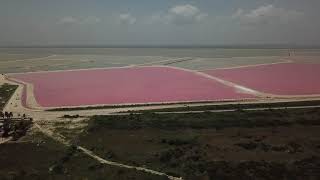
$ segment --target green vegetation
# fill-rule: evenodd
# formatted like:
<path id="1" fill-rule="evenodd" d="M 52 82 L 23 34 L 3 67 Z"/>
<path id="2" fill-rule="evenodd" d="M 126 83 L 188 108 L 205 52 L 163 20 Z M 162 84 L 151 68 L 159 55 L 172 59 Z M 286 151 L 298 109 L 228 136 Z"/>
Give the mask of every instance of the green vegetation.
<path id="1" fill-rule="evenodd" d="M 149 113 L 125 115 L 103 116 L 96 116 L 92 117 L 87 130 L 76 139 L 77 142 L 104 158 L 130 165 L 143 166 L 178 177 L 182 176 L 185 179 L 237 179 L 241 177 L 245 179 L 297 179 L 313 177 L 320 165 L 319 151 L 320 136 L 319 132 L 320 122 L 320 108 L 313 109 L 254 111 L 250 112 L 244 111 L 213 113 L 208 112 L 193 114 L 159 114 Z"/>
<path id="2" fill-rule="evenodd" d="M 17 143 L 2 144 L 0 150 L 0 175 L 1 179 L 45 179 L 96 179 L 143 180 L 163 180 L 167 178 L 159 176 L 155 176 L 145 173 L 133 170 L 104 165 L 99 163 L 80 152 L 75 147 L 66 147 L 40 134 L 37 133 L 24 138 L 25 142 Z"/>
<path id="3" fill-rule="evenodd" d="M 63 116 L 61 117 L 63 118 L 70 119 L 74 119 L 82 117 L 78 115 L 65 115 Z"/>
<path id="4" fill-rule="evenodd" d="M 2 123 L 2 126 L 0 128 L 0 132 L 2 137 L 8 137 L 10 136 L 14 139 L 11 139 L 15 141 L 24 136 L 25 136 L 28 130 L 31 126 L 32 124 L 32 120 L 30 119 L 25 119 L 13 120 L 9 118 L 5 118 L 1 123 Z"/>
<path id="5" fill-rule="evenodd" d="M 184 107 L 166 108 L 148 110 L 128 111 L 129 112 L 138 112 L 136 113 L 145 112 L 169 112 L 192 111 L 207 111 L 214 110 L 235 109 L 258 108 L 271 108 L 282 107 L 305 106 L 313 106 L 320 105 L 320 100 L 313 100 L 311 101 L 304 101 L 286 102 L 264 103 L 244 104 L 223 104 L 199 106 L 189 106 L 185 105 Z M 179 104 L 183 105 L 187 103 L 160 103 L 158 104 L 143 104 L 121 105 L 117 105 L 95 106 L 78 107 L 64 108 L 59 108 L 49 109 L 46 111 L 75 111 L 83 110 L 106 109 L 128 108 L 139 107 L 144 107 L 160 105 L 179 105 Z M 191 104 L 196 105 L 198 104 L 205 103 L 216 103 L 214 102 L 209 101 L 207 102 L 191 102 L 187 104 Z M 228 103 L 228 101 L 223 102 Z M 235 103 L 233 102 L 229 101 L 231 102 L 229 103 Z"/>
<path id="6" fill-rule="evenodd" d="M 4 85 L 0 85 L 0 111 L 2 111 L 4 107 L 11 97 L 18 87 L 19 86 L 15 85 L 3 84 Z"/>
<path id="7" fill-rule="evenodd" d="M 183 128 L 200 129 L 215 128 L 217 129 L 235 127 L 247 127 L 245 128 L 262 127 L 285 126 L 298 124 L 303 125 L 309 124 L 316 125 L 320 125 L 319 116 L 320 118 L 320 108 L 316 108 L 314 109 L 297 109 L 258 111 L 253 111 L 247 112 L 243 111 L 214 113 L 208 112 L 196 114 L 191 113 L 185 114 L 159 114 L 149 113 L 139 114 L 107 116 L 95 116 L 91 119 L 93 120 L 89 130 L 101 127 L 115 129 L 133 129 L 152 128 L 174 130 Z"/>
<path id="8" fill-rule="evenodd" d="M 214 105 L 196 106 L 190 107 L 190 106 L 174 108 L 166 108 L 149 110 L 135 111 L 128 111 L 131 112 L 171 112 L 190 111 L 205 111 L 216 110 L 233 109 L 237 109 L 242 110 L 240 109 L 255 108 L 270 108 L 285 107 L 304 106 L 315 106 L 320 105 L 320 101 L 318 100 L 315 100 L 311 101 L 306 101 L 286 102 L 266 103 L 243 104 L 228 104 Z"/>
<path id="9" fill-rule="evenodd" d="M 262 179 L 270 180 L 279 179 L 311 179 L 318 176 L 320 164 L 320 130 L 320 107 L 311 109 L 294 109 L 255 111 L 242 111 L 214 113 L 210 112 L 182 114 L 158 114 L 150 112 L 138 114 L 103 116 L 94 116 L 88 121 L 89 125 L 85 129 L 71 135 L 65 135 L 73 133 L 72 129 L 62 128 L 55 131 L 66 136 L 75 144 L 80 145 L 92 151 L 102 158 L 121 163 L 134 166 L 144 167 L 188 180 L 227 179 Z M 10 143 L 1 145 L 0 152 L 0 176 L 4 179 L 116 179 L 124 180 L 133 179 L 149 180 L 166 179 L 166 177 L 152 175 L 132 169 L 120 168 L 101 164 L 82 153 L 74 146 L 66 147 L 40 134 L 35 133 L 22 138 L 20 143 Z M 77 116 L 65 115 L 66 121 L 61 121 L 61 127 L 67 126 Z"/>
<path id="10" fill-rule="evenodd" d="M 57 108 L 49 109 L 46 111 L 71 111 L 86 110 L 103 109 L 109 109 L 122 108 L 139 107 L 145 107 L 159 105 L 173 105 L 182 104 L 186 104 L 185 102 L 181 103 L 165 103 L 147 104 L 139 104 L 121 105 L 114 105 L 96 106 L 91 106 L 79 107 L 61 108 Z M 205 102 L 189 102 L 188 104 L 200 104 Z M 208 101 L 204 103 L 210 103 L 210 102 L 214 103 L 212 101 Z M 227 102 L 226 100 L 225 102 Z"/>

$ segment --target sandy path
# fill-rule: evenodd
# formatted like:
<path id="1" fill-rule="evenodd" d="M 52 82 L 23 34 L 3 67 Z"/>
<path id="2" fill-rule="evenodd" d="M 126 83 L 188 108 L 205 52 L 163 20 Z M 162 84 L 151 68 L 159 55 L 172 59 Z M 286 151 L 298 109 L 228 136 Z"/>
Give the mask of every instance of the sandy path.
<path id="1" fill-rule="evenodd" d="M 0 84 L 2 84 L 3 83 L 5 79 L 4 75 L 0 74 Z"/>
<path id="2" fill-rule="evenodd" d="M 132 169 L 155 175 L 164 176 L 171 180 L 182 180 L 182 178 L 181 178 L 170 176 L 162 172 L 160 172 L 153 170 L 141 167 L 136 166 L 132 166 L 119 163 L 111 161 L 109 161 L 98 156 L 91 151 L 81 146 L 76 146 L 78 150 L 82 151 L 83 153 L 92 158 L 103 164 L 114 166 L 122 168 Z M 55 133 L 47 129 L 42 128 L 39 124 L 35 123 L 34 125 L 44 134 L 58 142 L 66 146 L 71 146 L 70 142 L 63 136 L 57 133 Z"/>
<path id="3" fill-rule="evenodd" d="M 16 94 L 20 94 L 18 99 L 21 99 L 22 101 L 23 96 L 22 98 L 23 91 L 26 91 L 25 97 L 26 99 L 26 104 L 27 108 L 36 109 L 43 109 L 37 102 L 34 93 L 34 88 L 33 84 L 25 82 L 23 82 L 17 79 L 10 78 L 10 81 L 12 81 L 19 85 L 18 93 Z M 18 102 L 16 102 L 16 104 L 21 104 Z"/>

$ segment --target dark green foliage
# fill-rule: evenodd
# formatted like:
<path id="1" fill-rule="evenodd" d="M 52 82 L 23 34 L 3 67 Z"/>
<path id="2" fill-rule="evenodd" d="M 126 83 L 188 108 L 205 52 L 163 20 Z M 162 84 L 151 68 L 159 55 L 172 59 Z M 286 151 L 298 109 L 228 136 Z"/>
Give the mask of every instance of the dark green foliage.
<path id="1" fill-rule="evenodd" d="M 4 84 L 0 86 L 0 111 L 2 111 L 2 109 L 3 109 L 5 105 L 11 97 L 18 87 L 19 86 L 15 85 Z"/>
<path id="2" fill-rule="evenodd" d="M 296 165 L 300 159 L 293 156 L 310 157 L 307 153 L 308 149 L 303 143 L 290 140 L 279 144 L 265 140 L 266 137 L 270 138 L 277 135 L 272 130 L 279 128 L 284 130 L 304 126 L 317 127 L 320 123 L 320 108 L 313 109 L 295 109 L 255 111 L 242 111 L 214 113 L 210 112 L 181 114 L 158 114 L 150 112 L 139 114 L 104 116 L 96 116 L 92 117 L 86 132 L 80 140 L 82 144 L 101 156 L 131 165 L 144 166 L 178 177 L 186 179 L 288 179 L 295 179 L 294 173 L 299 177 L 305 173 L 296 168 L 302 168 L 305 172 L 308 166 L 314 167 L 319 165 L 314 161 Z M 257 154 L 267 154 L 273 158 L 265 160 L 251 158 Z M 294 157 L 288 161 L 275 159 L 280 153 L 286 156 Z M 249 134 L 251 131 L 260 134 L 255 128 L 263 130 L 262 135 Z M 237 157 L 235 161 L 226 158 L 225 154 Z M 227 139 L 226 147 L 218 138 Z M 235 135 L 242 130 L 245 135 Z M 129 149 L 128 152 L 122 149 Z"/>
<path id="3" fill-rule="evenodd" d="M 113 116 L 94 116 L 89 127 L 89 131 L 93 131 L 100 128 L 121 129 L 131 129 L 154 128 L 171 130 L 182 129 L 209 129 L 214 128 L 219 129 L 233 127 L 244 127 L 248 128 L 261 127 L 289 126 L 297 124 L 304 125 L 320 125 L 319 116 L 320 118 L 320 108 L 316 109 L 305 109 L 285 110 L 263 111 L 237 112 L 213 113 L 208 112 L 191 114 L 155 114 L 151 113 L 126 115 L 120 116 L 117 115 Z"/>
<path id="4" fill-rule="evenodd" d="M 318 100 L 314 100 L 312 101 L 303 101 L 289 102 L 269 103 L 259 103 L 249 104 L 224 104 L 200 106 L 196 106 L 190 107 L 191 106 L 172 108 L 166 108 L 149 110 L 133 111 L 131 112 L 171 112 L 190 111 L 208 111 L 217 110 L 234 109 L 238 110 L 240 112 L 244 112 L 244 109 L 251 108 L 267 108 L 265 109 L 271 108 L 284 107 L 305 106 L 315 106 L 320 105 L 320 101 Z M 272 111 L 272 109 L 269 110 Z"/>
<path id="5" fill-rule="evenodd" d="M 9 136 L 13 137 L 14 142 L 15 141 L 24 136 L 25 136 L 28 130 L 31 126 L 32 125 L 32 121 L 25 119 L 11 119 L 12 116 L 11 115 L 9 116 L 5 116 L 8 118 L 3 119 L 2 124 L 3 122 L 2 128 L 1 126 L 0 131 L 3 131 L 2 136 L 3 137 L 9 137 Z"/>
<path id="6" fill-rule="evenodd" d="M 185 104 L 185 102 L 181 103 L 163 103 L 145 104 L 139 104 L 121 105 L 114 105 L 96 106 L 90 106 L 80 107 L 62 108 L 57 108 L 49 109 L 46 111 L 71 111 L 86 110 L 103 109 L 111 109 L 122 108 L 139 107 L 145 107 L 157 105 L 164 105 L 181 104 Z M 197 104 L 202 103 L 204 102 L 189 102 L 189 104 Z M 212 102 L 213 101 L 208 101 L 208 103 Z"/>
<path id="7" fill-rule="evenodd" d="M 173 146 L 179 146 L 191 144 L 194 144 L 198 141 L 194 138 L 195 139 L 186 139 L 188 138 L 182 139 L 176 138 L 174 139 L 163 139 L 162 138 L 161 143 L 163 143 Z"/>
<path id="8" fill-rule="evenodd" d="M 125 180 L 167 180 L 167 178 L 162 176 L 153 175 L 132 169 L 121 168 L 98 163 L 96 160 L 89 157 L 78 151 L 76 147 L 72 146 L 68 148 L 40 134 L 37 133 L 33 135 L 32 141 L 22 143 L 2 144 L 0 150 L 0 180 L 24 179 L 29 180 L 57 179 L 62 180 L 77 179 L 98 180 L 96 179 Z"/>
<path id="9" fill-rule="evenodd" d="M 235 179 L 240 180 L 250 180 L 261 179 L 265 180 L 286 179 L 294 180 L 307 179 L 317 179 L 320 175 L 319 167 L 320 167 L 320 157 L 313 157 L 297 161 L 292 162 L 287 164 L 278 163 L 274 162 L 266 162 L 262 161 L 260 162 L 250 161 L 240 162 L 240 163 L 220 161 L 211 162 L 207 163 L 208 170 L 208 174 L 211 179 L 220 179 L 231 180 Z"/>
<path id="10" fill-rule="evenodd" d="M 72 119 L 82 117 L 78 115 L 65 115 L 61 118 L 67 118 Z"/>

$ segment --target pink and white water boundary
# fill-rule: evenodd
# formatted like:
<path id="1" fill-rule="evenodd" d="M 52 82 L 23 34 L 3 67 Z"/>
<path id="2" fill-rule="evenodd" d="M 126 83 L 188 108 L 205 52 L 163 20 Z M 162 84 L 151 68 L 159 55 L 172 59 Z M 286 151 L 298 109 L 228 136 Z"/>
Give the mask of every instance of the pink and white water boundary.
<path id="1" fill-rule="evenodd" d="M 223 79 L 230 82 L 246 87 L 259 92 L 269 94 L 275 97 L 320 97 L 320 64 L 304 63 L 284 63 L 268 64 L 253 66 L 233 68 L 215 69 L 202 71 L 211 76 Z"/>
<path id="2" fill-rule="evenodd" d="M 37 105 L 43 108 L 76 107 L 83 106 L 113 105 L 136 104 L 154 104 L 167 103 L 190 102 L 221 101 L 239 101 L 249 99 L 255 99 L 254 95 L 243 93 L 232 87 L 217 81 L 187 70 L 161 66 L 151 66 L 147 67 L 129 67 L 101 69 L 76 70 L 68 71 L 44 72 L 13 74 L 9 75 L 9 78 L 24 84 L 26 86 L 23 94 L 25 94 L 23 98 L 28 100 L 26 94 L 32 93 Z"/>

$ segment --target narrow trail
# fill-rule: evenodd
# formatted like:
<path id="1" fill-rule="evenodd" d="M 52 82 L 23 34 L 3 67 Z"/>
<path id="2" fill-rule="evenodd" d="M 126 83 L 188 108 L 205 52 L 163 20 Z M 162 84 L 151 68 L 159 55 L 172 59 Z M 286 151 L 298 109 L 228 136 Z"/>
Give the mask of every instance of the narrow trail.
<path id="1" fill-rule="evenodd" d="M 65 137 L 57 133 L 55 133 L 50 130 L 42 128 L 39 124 L 35 122 L 34 125 L 37 129 L 38 127 L 38 130 L 47 136 L 60 143 L 66 146 L 71 146 L 71 144 L 68 140 L 67 141 Z"/>
<path id="2" fill-rule="evenodd" d="M 76 146 L 78 150 L 79 150 L 88 156 L 94 159 L 103 164 L 114 166 L 122 168 L 132 169 L 155 175 L 161 176 L 165 176 L 166 177 L 170 180 L 183 180 L 182 177 L 176 177 L 170 176 L 162 172 L 157 171 L 146 168 L 136 166 L 132 166 L 119 163 L 111 161 L 109 161 L 98 156 L 93 152 L 89 150 L 84 147 L 80 146 Z M 39 124 L 35 123 L 34 126 L 37 128 L 44 134 L 58 142 L 66 146 L 71 146 L 72 144 L 63 136 L 57 133 L 55 133 L 50 130 L 42 128 Z"/>

